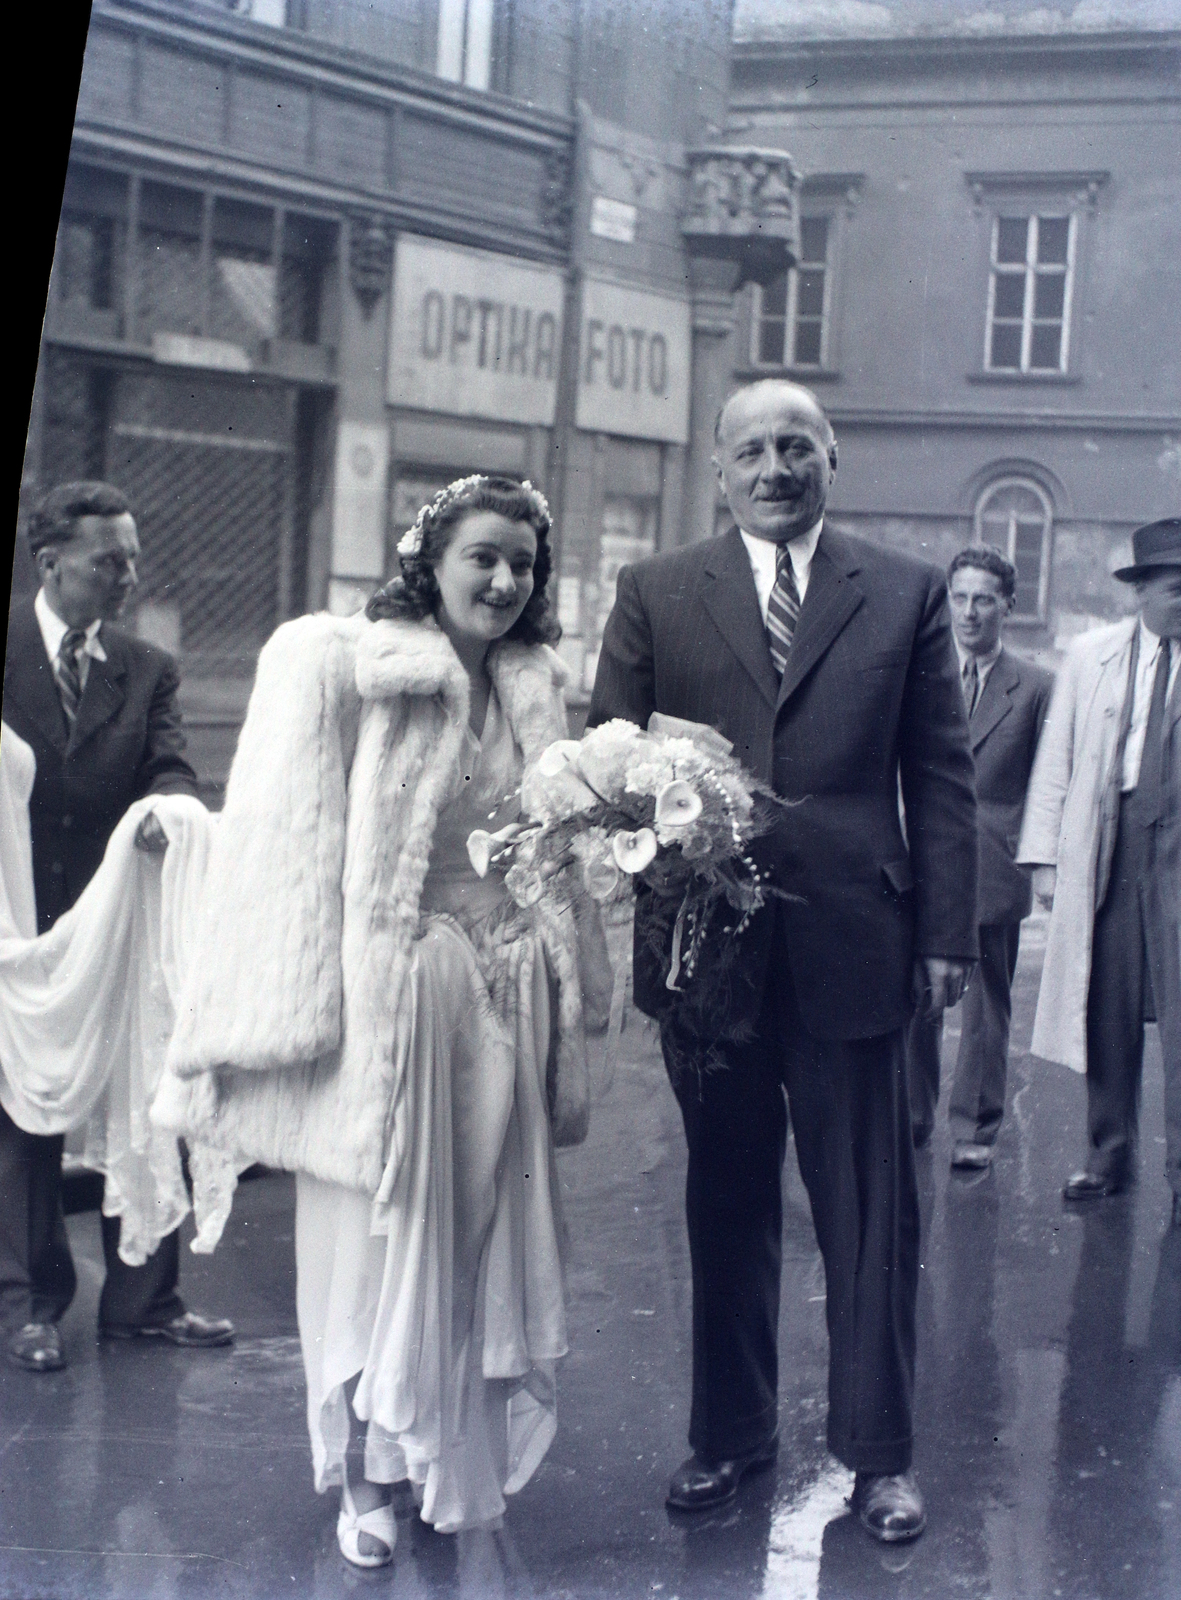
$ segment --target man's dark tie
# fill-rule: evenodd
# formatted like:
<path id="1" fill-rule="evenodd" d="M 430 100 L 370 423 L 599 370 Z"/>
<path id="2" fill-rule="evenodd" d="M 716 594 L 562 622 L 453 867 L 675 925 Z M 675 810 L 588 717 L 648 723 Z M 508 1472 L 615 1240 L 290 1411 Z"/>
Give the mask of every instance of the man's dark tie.
<path id="1" fill-rule="evenodd" d="M 979 690 L 979 670 L 975 655 L 969 655 L 965 661 L 962 670 L 962 685 L 966 708 L 969 718 L 974 710 Z"/>
<path id="2" fill-rule="evenodd" d="M 1163 638 L 1158 653 L 1137 787 L 1138 810 L 1149 825 L 1168 814 L 1166 786 L 1171 779 L 1164 760 L 1165 744 L 1165 715 L 1170 669 L 1170 642 Z"/>
<path id="3" fill-rule="evenodd" d="M 801 604 L 789 551 L 787 545 L 779 545 L 776 554 L 776 578 L 768 600 L 766 630 L 769 649 L 777 674 L 782 677 L 799 615 Z"/>
<path id="4" fill-rule="evenodd" d="M 79 657 L 86 640 L 86 632 L 76 629 L 69 629 L 62 638 L 55 669 L 55 675 L 62 704 L 69 726 L 73 729 L 82 695 L 82 686 Z"/>

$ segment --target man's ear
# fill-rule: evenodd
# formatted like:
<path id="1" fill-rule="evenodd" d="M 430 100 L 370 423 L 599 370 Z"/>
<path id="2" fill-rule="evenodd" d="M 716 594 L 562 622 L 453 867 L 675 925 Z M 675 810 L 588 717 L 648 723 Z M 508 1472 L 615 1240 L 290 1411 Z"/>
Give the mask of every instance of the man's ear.
<path id="1" fill-rule="evenodd" d="M 725 483 L 722 465 L 717 455 L 713 455 L 710 460 L 714 470 L 717 483 L 720 488 L 725 492 Z"/>
<path id="2" fill-rule="evenodd" d="M 52 546 L 47 546 L 38 551 L 34 561 L 38 575 L 42 582 L 55 570 L 58 559 L 58 550 Z"/>
<path id="3" fill-rule="evenodd" d="M 827 453 L 831 478 L 835 478 L 837 472 L 838 460 L 838 447 L 835 438 L 829 445 Z"/>

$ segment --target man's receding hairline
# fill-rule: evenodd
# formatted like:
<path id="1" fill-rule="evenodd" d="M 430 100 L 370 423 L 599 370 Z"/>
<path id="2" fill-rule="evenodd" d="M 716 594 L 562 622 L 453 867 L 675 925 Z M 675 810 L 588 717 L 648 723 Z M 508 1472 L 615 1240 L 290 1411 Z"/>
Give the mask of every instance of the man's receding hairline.
<path id="1" fill-rule="evenodd" d="M 714 427 L 715 444 L 721 444 L 723 422 L 726 412 L 733 401 L 760 388 L 777 389 L 792 391 L 813 411 L 823 430 L 826 444 L 835 444 L 835 432 L 818 397 L 804 385 L 789 379 L 767 378 L 757 380 L 738 389 L 726 397 L 716 415 Z"/>

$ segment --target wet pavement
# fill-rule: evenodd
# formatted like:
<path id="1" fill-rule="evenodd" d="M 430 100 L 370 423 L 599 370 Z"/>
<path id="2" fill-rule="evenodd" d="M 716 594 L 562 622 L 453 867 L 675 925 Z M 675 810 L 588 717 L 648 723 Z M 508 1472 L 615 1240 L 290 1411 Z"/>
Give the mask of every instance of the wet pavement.
<path id="1" fill-rule="evenodd" d="M 736 1505 L 690 1520 L 663 1507 L 667 1476 L 687 1452 L 690 1287 L 681 1198 L 685 1163 L 678 1116 L 651 1036 L 633 1015 L 612 1082 L 601 1082 L 588 1144 L 561 1157 L 570 1235 L 570 1353 L 559 1369 L 559 1433 L 546 1461 L 510 1506 L 503 1533 L 436 1536 L 402 1503 L 395 1566 L 372 1575 L 346 1569 L 334 1545 L 335 1499 L 312 1492 L 294 1304 L 293 1182 L 278 1175 L 243 1184 L 223 1243 L 212 1259 L 184 1254 L 182 1287 L 191 1306 L 235 1318 L 240 1335 L 233 1350 L 203 1353 L 94 1342 L 101 1255 L 95 1214 L 70 1219 L 81 1290 L 63 1325 L 70 1368 L 39 1378 L 0 1368 L 0 1596 L 23 1600 L 267 1600 L 389 1595 L 391 1599 L 748 1600 L 989 1597 L 993 1600 L 1176 1600 L 1181 1594 L 1181 1231 L 1167 1229 L 1160 1050 L 1152 1029 L 1144 1082 L 1140 1186 L 1088 1209 L 1064 1207 L 1059 1189 L 1082 1153 L 1083 1082 L 1026 1056 L 1040 956 L 1037 924 L 1028 925 L 1019 972 L 1009 1105 L 993 1172 L 964 1179 L 949 1173 L 945 1099 L 932 1149 L 919 1155 L 925 1242 L 919 1321 L 916 1470 L 928 1501 L 929 1529 L 917 1545 L 884 1549 L 867 1540 L 844 1504 L 852 1479 L 824 1450 L 824 1282 L 802 1187 L 788 1152 L 781 1336 L 781 1455 L 776 1469 L 747 1482 Z M 953 1057 L 957 1016 L 950 1014 L 944 1059 Z"/>

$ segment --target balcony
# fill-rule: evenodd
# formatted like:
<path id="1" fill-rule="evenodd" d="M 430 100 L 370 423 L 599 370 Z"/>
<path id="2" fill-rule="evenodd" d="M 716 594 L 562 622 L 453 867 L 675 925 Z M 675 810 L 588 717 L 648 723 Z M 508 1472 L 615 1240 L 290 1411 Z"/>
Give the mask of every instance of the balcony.
<path id="1" fill-rule="evenodd" d="M 568 252 L 573 124 L 569 118 L 341 47 L 290 28 L 264 28 L 210 8 L 164 4 L 161 0 L 95 0 L 81 83 L 74 143 L 75 155 L 132 168 L 146 163 L 190 180 L 256 192 L 260 183 L 289 206 L 335 214 L 376 214 L 392 226 L 543 260 L 563 260 Z"/>

